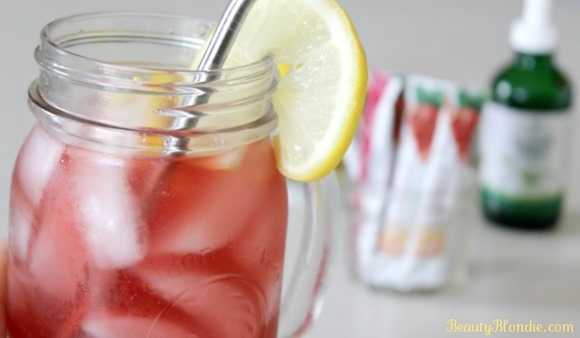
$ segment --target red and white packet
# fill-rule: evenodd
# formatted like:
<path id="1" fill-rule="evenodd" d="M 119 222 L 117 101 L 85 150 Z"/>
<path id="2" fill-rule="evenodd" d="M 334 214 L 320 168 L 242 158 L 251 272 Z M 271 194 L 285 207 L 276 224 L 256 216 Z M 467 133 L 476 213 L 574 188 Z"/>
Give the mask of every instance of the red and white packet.
<path id="1" fill-rule="evenodd" d="M 355 233 L 353 237 L 354 265 L 359 276 L 366 282 L 374 286 L 406 291 L 435 289 L 445 286 L 464 274 L 464 256 L 467 228 L 474 222 L 477 208 L 474 170 L 468 162 L 469 144 L 473 138 L 477 121 L 460 107 L 459 93 L 472 93 L 450 82 L 417 75 L 405 77 L 376 72 L 371 78 L 367 108 L 357 138 L 345 160 L 346 167 L 355 183 L 354 212 Z M 404 107 L 399 103 L 404 96 Z M 469 113 L 479 113 L 473 108 Z"/>

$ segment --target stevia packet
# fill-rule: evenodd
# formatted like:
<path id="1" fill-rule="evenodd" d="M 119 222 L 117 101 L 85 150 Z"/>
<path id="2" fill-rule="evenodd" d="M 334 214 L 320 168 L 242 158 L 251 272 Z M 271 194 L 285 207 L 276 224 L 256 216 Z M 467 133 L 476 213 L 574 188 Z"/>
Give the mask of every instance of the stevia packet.
<path id="1" fill-rule="evenodd" d="M 458 279 L 465 271 L 465 248 L 469 227 L 474 223 L 477 212 L 475 173 L 471 150 L 478 124 L 481 107 L 485 99 L 483 94 L 444 80 L 418 75 L 403 76 L 377 72 L 371 77 L 365 113 L 357 137 L 345 159 L 345 165 L 354 183 L 353 204 L 353 264 L 358 275 L 370 285 L 405 291 L 439 289 Z"/>

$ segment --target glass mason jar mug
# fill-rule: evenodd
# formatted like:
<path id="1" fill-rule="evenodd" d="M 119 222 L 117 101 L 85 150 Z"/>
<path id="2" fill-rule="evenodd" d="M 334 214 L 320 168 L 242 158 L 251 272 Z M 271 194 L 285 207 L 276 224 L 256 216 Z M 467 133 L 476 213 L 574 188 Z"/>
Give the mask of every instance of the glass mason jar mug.
<path id="1" fill-rule="evenodd" d="M 42 71 L 29 90 L 30 106 L 38 121 L 21 148 L 12 179 L 7 319 L 10 337 L 90 337 L 94 338 L 135 337 L 260 337 L 293 336 L 304 330 L 320 300 L 319 287 L 326 260 L 332 214 L 324 194 L 337 187 L 331 178 L 307 186 L 286 181 L 277 170 L 270 137 L 278 122 L 270 101 L 279 74 L 271 57 L 237 68 L 204 72 L 190 70 L 191 64 L 213 27 L 211 22 L 183 17 L 127 13 L 103 13 L 74 16 L 55 21 L 44 28 L 35 56 Z M 287 223 L 308 223 L 293 275 L 283 274 Z M 289 197 L 295 196 L 302 207 L 289 213 Z M 281 298 L 283 277 L 290 282 Z"/>

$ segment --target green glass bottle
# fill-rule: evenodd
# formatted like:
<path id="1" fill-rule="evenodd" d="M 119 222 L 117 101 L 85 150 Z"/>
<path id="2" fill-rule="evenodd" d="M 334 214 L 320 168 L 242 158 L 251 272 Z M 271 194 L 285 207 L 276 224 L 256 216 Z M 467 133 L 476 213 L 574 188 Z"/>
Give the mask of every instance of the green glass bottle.
<path id="1" fill-rule="evenodd" d="M 500 72 L 493 81 L 491 99 L 484 108 L 481 135 L 481 161 L 480 170 L 482 207 L 485 215 L 492 222 L 506 226 L 527 229 L 544 229 L 553 227 L 557 222 L 561 213 L 565 192 L 566 160 L 569 156 L 569 141 L 571 116 L 572 92 L 570 83 L 554 62 L 553 54 L 556 37 L 555 30 L 549 21 L 550 0 L 527 0 L 523 19 L 515 22 L 512 31 L 511 41 L 516 53 L 514 61 Z"/>

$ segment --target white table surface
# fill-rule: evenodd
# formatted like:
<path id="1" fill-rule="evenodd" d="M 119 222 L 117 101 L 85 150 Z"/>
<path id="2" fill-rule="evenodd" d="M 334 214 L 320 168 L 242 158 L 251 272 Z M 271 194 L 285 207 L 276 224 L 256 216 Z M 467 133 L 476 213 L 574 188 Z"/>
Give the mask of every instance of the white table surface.
<path id="1" fill-rule="evenodd" d="M 492 336 L 521 337 L 580 337 L 580 263 L 580 217 L 569 216 L 555 233 L 525 233 L 507 230 L 481 222 L 473 226 L 468 264 L 468 278 L 461 284 L 434 293 L 408 294 L 372 289 L 355 277 L 346 260 L 348 252 L 343 240 L 337 248 L 327 284 L 325 309 L 307 337 L 401 338 L 462 336 L 485 337 L 484 333 L 475 334 L 447 333 L 450 319 L 461 323 L 480 323 L 491 324 L 496 320 L 527 324 L 531 321 L 547 328 L 549 324 L 574 324 L 575 333 L 563 334 L 530 334 L 503 333 Z"/>
<path id="2" fill-rule="evenodd" d="M 580 178 L 580 137 L 574 137 L 566 215 L 558 230 L 550 233 L 525 233 L 505 230 L 480 223 L 474 224 L 469 247 L 470 277 L 463 285 L 436 293 L 407 295 L 371 290 L 352 277 L 347 262 L 347 250 L 342 241 L 337 242 L 328 281 L 326 307 L 307 337 L 321 338 L 398 338 L 468 336 L 485 336 L 484 334 L 446 333 L 448 320 L 455 319 L 461 323 L 489 323 L 495 319 L 508 320 L 513 323 L 575 323 L 575 333 L 555 335 L 500 334 L 495 336 L 518 337 L 539 336 L 580 337 Z M 394 70 L 409 73 L 414 72 L 440 77 L 485 89 L 495 70 L 509 59 L 511 53 L 507 41 L 510 21 L 520 13 L 520 1 L 492 0 L 481 1 L 473 0 L 340 0 L 350 14 L 366 49 L 371 70 Z M 0 99 L 3 105 L 0 135 L 0 222 L 7 223 L 9 181 L 12 167 L 21 142 L 34 121 L 26 106 L 26 90 L 38 71 L 32 55 L 41 27 L 50 20 L 66 15 L 89 11 L 118 10 L 159 11 L 218 19 L 227 1 L 187 0 L 116 0 L 84 1 L 62 0 L 41 1 L 1 0 L 0 5 L 0 77 L 3 81 Z M 562 36 L 558 59 L 575 83 L 580 83 L 580 0 L 558 0 L 555 13 Z M 579 127 L 578 117 L 575 113 L 574 126 Z M 5 236 L 7 228 L 3 226 L 0 235 Z M 344 240 L 346 232 L 344 228 L 340 231 Z"/>

